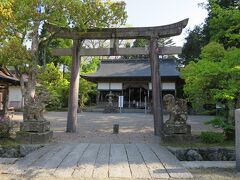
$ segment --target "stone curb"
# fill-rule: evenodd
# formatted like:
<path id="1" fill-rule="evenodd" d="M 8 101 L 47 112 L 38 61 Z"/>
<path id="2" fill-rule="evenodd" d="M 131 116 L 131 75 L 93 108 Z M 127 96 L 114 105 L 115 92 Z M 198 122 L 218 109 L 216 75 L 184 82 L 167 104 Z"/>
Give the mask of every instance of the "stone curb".
<path id="1" fill-rule="evenodd" d="M 0 158 L 0 164 L 7 164 L 5 165 L 9 164 L 13 164 L 19 159 L 17 158 Z"/>
<path id="2" fill-rule="evenodd" d="M 180 161 L 181 164 L 186 168 L 192 169 L 203 168 L 218 168 L 235 169 L 236 167 L 236 161 Z"/>

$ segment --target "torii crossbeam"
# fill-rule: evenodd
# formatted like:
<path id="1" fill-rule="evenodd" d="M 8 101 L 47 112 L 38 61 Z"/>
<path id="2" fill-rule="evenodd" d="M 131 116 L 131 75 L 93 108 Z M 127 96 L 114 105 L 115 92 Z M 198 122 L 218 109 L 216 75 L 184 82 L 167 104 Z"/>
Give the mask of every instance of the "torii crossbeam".
<path id="1" fill-rule="evenodd" d="M 49 32 L 53 33 L 55 38 L 74 39 L 73 47 L 68 49 L 56 49 L 52 51 L 54 55 L 72 56 L 72 70 L 70 86 L 69 103 L 67 126 L 67 132 L 76 132 L 77 122 L 78 96 L 79 90 L 80 61 L 80 56 L 108 56 L 131 55 L 144 55 L 148 54 L 150 58 L 152 85 L 153 108 L 154 124 L 154 134 L 160 136 L 161 136 L 163 124 L 162 101 L 161 81 L 159 73 L 159 54 L 179 54 L 181 50 L 179 47 L 165 48 L 158 49 L 158 39 L 173 36 L 180 35 L 182 31 L 186 26 L 188 22 L 188 19 L 185 19 L 176 23 L 162 26 L 152 27 L 144 27 L 122 28 L 113 28 L 93 29 L 89 29 L 85 31 L 78 31 L 78 29 L 65 28 L 54 26 L 55 25 L 46 24 L 46 27 Z M 119 48 L 118 39 L 150 39 L 150 45 L 148 49 L 144 48 Z M 86 49 L 81 48 L 81 42 L 87 39 L 95 39 L 93 40 L 102 39 L 106 40 L 108 39 L 113 40 L 112 47 L 110 48 Z"/>

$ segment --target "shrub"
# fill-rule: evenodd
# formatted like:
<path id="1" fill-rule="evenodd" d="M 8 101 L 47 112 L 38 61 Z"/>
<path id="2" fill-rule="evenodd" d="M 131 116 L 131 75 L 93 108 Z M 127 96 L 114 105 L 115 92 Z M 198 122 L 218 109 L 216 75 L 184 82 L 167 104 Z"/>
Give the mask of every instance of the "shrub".
<path id="1" fill-rule="evenodd" d="M 222 143 L 224 141 L 225 137 L 223 133 L 215 132 L 202 132 L 200 136 L 201 141 L 205 143 L 210 143 L 208 144 L 213 143 Z"/>
<path id="2" fill-rule="evenodd" d="M 11 122 L 10 121 L 8 117 L 4 117 L 4 119 L 3 117 L 1 121 L 0 119 L 0 138 L 9 138 L 10 136 L 10 132 L 12 128 Z"/>
<path id="3" fill-rule="evenodd" d="M 235 136 L 235 128 L 233 124 L 231 124 L 222 118 L 218 117 L 216 118 L 215 118 L 211 120 L 206 122 L 205 124 L 211 124 L 213 127 L 220 128 L 223 130 L 225 135 L 228 140 L 233 140 Z"/>

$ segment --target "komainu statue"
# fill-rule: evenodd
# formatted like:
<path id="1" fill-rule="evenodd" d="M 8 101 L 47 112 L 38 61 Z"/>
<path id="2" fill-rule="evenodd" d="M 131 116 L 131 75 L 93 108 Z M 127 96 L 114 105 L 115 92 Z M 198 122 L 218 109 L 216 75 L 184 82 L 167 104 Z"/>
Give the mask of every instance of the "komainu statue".
<path id="1" fill-rule="evenodd" d="M 169 118 L 164 124 L 164 133 L 167 135 L 178 135 L 182 134 L 188 135 L 186 134 L 191 134 L 191 127 L 188 123 L 187 125 L 187 101 L 183 99 L 178 99 L 173 96 L 174 95 L 168 94 L 163 97 L 164 110 L 168 113 L 169 113 Z M 175 138 L 176 138 L 176 136 L 172 136 Z"/>
<path id="2" fill-rule="evenodd" d="M 165 122 L 168 124 L 186 124 L 187 118 L 187 101 L 183 99 L 175 99 L 174 95 L 168 94 L 163 97 L 163 99 L 164 107 L 165 111 L 169 113 L 169 119 Z"/>
<path id="3" fill-rule="evenodd" d="M 50 122 L 45 119 L 43 115 L 45 109 L 46 103 L 47 103 L 49 98 L 47 90 L 43 88 L 39 87 L 38 88 L 36 94 L 34 98 L 25 99 L 25 106 L 23 116 L 23 122 L 20 123 L 20 129 L 21 130 L 16 133 L 16 139 L 20 142 L 25 143 L 29 143 L 33 144 L 36 143 L 41 144 L 49 142 L 51 140 L 53 133 L 50 129 Z"/>
<path id="4" fill-rule="evenodd" d="M 36 95 L 34 99 L 29 99 L 29 100 L 25 102 L 25 110 L 23 114 L 25 122 L 26 121 L 46 121 L 46 120 L 43 115 L 43 112 L 44 114 L 46 104 L 48 103 L 49 95 L 47 91 L 48 90 L 42 89 L 44 88 L 39 88 L 36 93 Z"/>

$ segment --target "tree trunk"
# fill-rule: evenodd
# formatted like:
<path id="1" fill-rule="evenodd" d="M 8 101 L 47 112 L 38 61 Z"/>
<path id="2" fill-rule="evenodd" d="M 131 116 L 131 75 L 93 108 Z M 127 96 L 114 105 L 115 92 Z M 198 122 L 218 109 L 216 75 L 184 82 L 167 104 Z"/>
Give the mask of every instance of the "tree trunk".
<path id="1" fill-rule="evenodd" d="M 36 81 L 37 70 L 38 60 L 38 52 L 39 40 L 38 33 L 39 23 L 38 21 L 35 25 L 35 27 L 33 33 L 31 48 L 32 60 L 32 64 L 29 65 L 29 70 L 27 86 L 24 95 L 24 104 L 23 119 L 26 120 L 36 120 L 38 119 L 34 119 L 34 114 L 33 116 L 32 108 L 35 104 L 35 99 Z"/>

